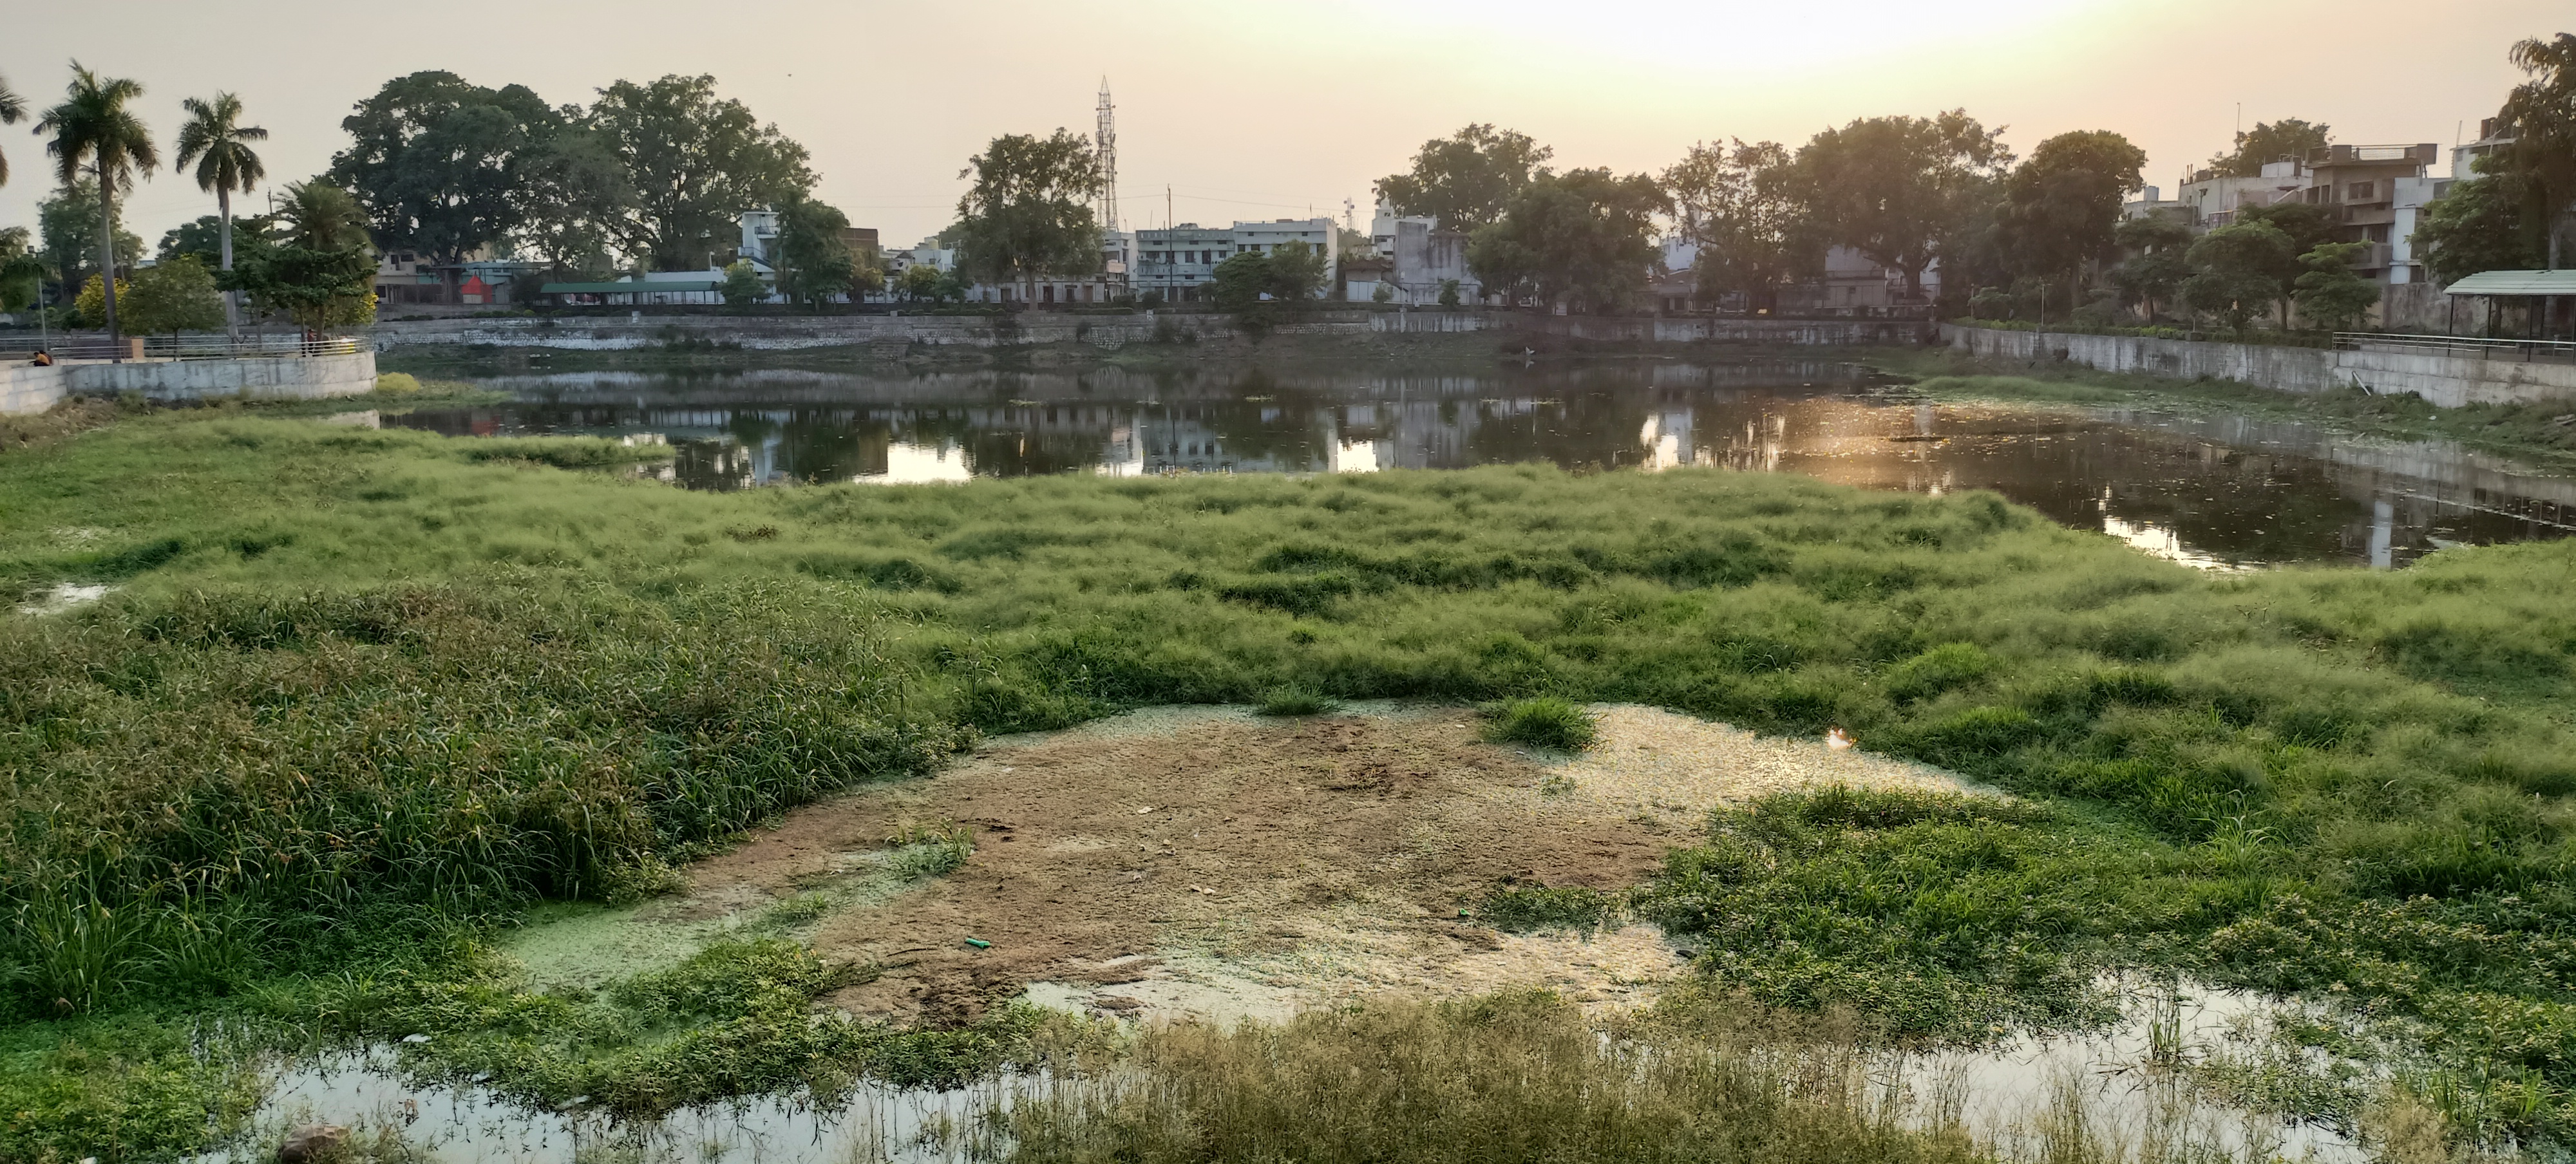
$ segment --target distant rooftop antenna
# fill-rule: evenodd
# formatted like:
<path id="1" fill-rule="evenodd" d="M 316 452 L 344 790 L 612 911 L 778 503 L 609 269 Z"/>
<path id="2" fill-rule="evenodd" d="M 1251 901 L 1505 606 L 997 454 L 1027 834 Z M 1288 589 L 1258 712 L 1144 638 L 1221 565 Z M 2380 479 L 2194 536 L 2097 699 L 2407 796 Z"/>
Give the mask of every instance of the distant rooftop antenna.
<path id="1" fill-rule="evenodd" d="M 1114 126 L 1114 105 L 1105 75 L 1098 96 L 1097 122 L 1095 142 L 1100 180 L 1099 206 L 1101 226 L 1105 233 L 1114 234 L 1119 231 L 1116 185 L 1116 136 Z"/>

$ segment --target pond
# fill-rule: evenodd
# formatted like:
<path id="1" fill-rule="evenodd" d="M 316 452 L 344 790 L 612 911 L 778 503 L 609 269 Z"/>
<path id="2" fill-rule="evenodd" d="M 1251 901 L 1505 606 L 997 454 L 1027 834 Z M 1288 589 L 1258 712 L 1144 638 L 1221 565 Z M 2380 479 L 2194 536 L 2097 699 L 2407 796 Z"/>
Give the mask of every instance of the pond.
<path id="1" fill-rule="evenodd" d="M 1572 469 L 1663 469 L 1693 465 L 1806 475 L 1869 488 L 1930 493 L 1989 488 L 2071 526 L 2102 530 L 2157 555 L 2217 570 L 2313 561 L 2396 567 L 2444 546 L 2554 538 L 2576 533 L 2576 480 L 2442 442 L 2394 443 L 2339 436 L 2312 425 L 2205 412 L 1928 402 L 1851 364 L 1822 362 L 1547 366 L 1439 373 L 1393 372 L 1361 364 L 1280 370 L 1216 368 L 1157 371 L 851 373 L 787 370 L 562 373 L 482 377 L 477 383 L 511 397 L 493 406 L 388 416 L 387 422 L 457 435 L 592 434 L 669 441 L 677 456 L 659 472 L 681 487 L 716 490 L 830 481 L 927 482 L 1041 473 L 1360 472 L 1543 460 Z"/>

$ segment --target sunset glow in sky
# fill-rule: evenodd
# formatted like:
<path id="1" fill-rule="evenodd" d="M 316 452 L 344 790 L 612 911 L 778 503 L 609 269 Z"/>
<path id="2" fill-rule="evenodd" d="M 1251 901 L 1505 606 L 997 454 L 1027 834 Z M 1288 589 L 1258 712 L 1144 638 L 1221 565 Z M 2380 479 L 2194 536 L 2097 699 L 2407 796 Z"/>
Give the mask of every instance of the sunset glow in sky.
<path id="1" fill-rule="evenodd" d="M 1095 91 L 1106 74 L 1119 102 L 1120 182 L 1127 225 L 1160 225 L 1170 215 L 1203 223 L 1368 209 L 1370 180 L 1400 168 L 1420 142 L 1476 120 L 1517 128 L 1556 148 L 1556 164 L 1660 171 L 1696 140 L 1736 136 L 1798 144 L 1818 129 L 1862 116 L 1966 107 L 2022 149 L 2067 129 L 2116 129 L 2149 151 L 2149 181 L 2171 187 L 2178 171 L 2226 148 L 2241 105 L 2245 124 L 2291 116 L 2329 123 L 2341 142 L 2451 142 L 2493 111 L 2519 75 L 2504 59 L 2512 41 L 2576 27 L 2566 0 L 2473 0 L 2434 8 L 2398 0 L 1984 0 L 1972 6 L 1865 0 L 1820 4 L 1642 0 L 1486 0 L 883 4 L 788 0 L 730 6 L 655 0 L 367 5 L 290 0 L 242 7 L 146 0 L 113 6 L 27 5 L 0 20 L 0 74 L 37 109 L 59 98 L 69 58 L 146 85 L 142 115 L 168 145 L 182 98 L 233 89 L 273 136 L 262 152 L 277 183 L 325 168 L 350 105 L 399 73 L 446 68 L 482 85 L 527 84 L 554 103 L 584 102 L 610 80 L 702 72 L 812 150 L 824 198 L 903 245 L 950 221 L 963 160 L 999 132 L 1090 131 Z M 24 124 L 0 130 L 13 178 L 0 192 L 0 226 L 29 225 L 50 181 L 42 144 Z M 148 242 L 214 203 L 167 170 L 134 195 L 127 223 Z"/>

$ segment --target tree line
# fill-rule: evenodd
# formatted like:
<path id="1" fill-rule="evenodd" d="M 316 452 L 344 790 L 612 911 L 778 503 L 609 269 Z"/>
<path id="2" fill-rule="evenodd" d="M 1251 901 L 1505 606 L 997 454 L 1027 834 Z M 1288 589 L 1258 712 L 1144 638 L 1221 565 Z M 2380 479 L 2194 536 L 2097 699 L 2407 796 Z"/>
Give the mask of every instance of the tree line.
<path id="1" fill-rule="evenodd" d="M 2352 326 L 2377 302 L 2377 286 L 2354 270 L 2365 244 L 2341 240 L 2332 208 L 2296 202 L 2243 209 L 2230 224 L 2201 234 L 2167 216 L 2122 219 L 2122 202 L 2143 188 L 2144 152 L 2115 131 L 2081 130 L 2044 139 L 2023 159 L 1964 109 L 1923 117 L 1868 117 L 1819 132 L 1801 146 L 1737 139 L 1702 142 L 1657 175 L 1549 167 L 1552 151 L 1523 134 L 1481 123 L 1423 144 L 1408 170 L 1378 180 L 1375 193 L 1395 214 L 1429 217 L 1468 236 L 1468 266 L 1489 291 L 1545 307 L 1604 313 L 1635 307 L 1659 258 L 1656 235 L 1667 228 L 1694 247 L 1693 290 L 1703 301 L 1738 296 L 1753 310 L 1777 310 L 1783 289 L 1821 275 L 1829 248 L 1847 247 L 1901 278 L 1908 299 L 1924 300 L 1925 275 L 1937 265 L 1944 312 L 2026 316 L 2056 304 L 2058 317 L 2105 323 L 2183 315 L 2240 328 L 2268 312 L 2285 328 L 2296 318 L 2320 327 Z M 2477 162 L 2478 175 L 2431 204 L 2416 238 L 2443 283 L 2483 270 L 2553 266 L 2563 260 L 2571 202 L 2576 202 L 2576 34 L 2516 44 L 2510 58 L 2531 77 L 2511 93 L 2499 117 L 2518 140 Z M 2329 126 L 2289 118 L 2244 131 L 2209 167 L 2219 175 L 2256 176 L 2267 162 L 2300 158 L 2330 142 Z"/>

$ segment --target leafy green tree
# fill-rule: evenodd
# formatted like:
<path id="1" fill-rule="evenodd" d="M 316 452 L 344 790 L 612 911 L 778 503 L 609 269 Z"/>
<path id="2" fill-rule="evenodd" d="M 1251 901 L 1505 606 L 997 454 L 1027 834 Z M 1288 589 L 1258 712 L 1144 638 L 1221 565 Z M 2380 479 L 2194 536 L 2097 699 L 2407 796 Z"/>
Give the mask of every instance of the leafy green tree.
<path id="1" fill-rule="evenodd" d="M 2377 282 L 2360 276 L 2352 267 L 2356 258 L 2369 247 L 2365 242 L 2324 243 L 2299 257 L 2306 270 L 2296 279 L 2295 298 L 2303 318 L 2318 327 L 2332 332 L 2355 329 L 2382 296 Z"/>
<path id="2" fill-rule="evenodd" d="M 2081 271 L 2116 254 L 2115 229 L 2124 197 L 2142 187 L 2145 152 L 2117 133 L 2099 130 L 2064 133 L 2041 142 L 2003 182 L 2004 197 L 1994 222 L 2001 250 L 2018 273 L 2064 282 L 2070 293 L 2060 301 L 2072 304 Z"/>
<path id="3" fill-rule="evenodd" d="M 896 284 L 897 293 L 909 301 L 937 299 L 943 273 L 926 263 L 905 268 Z"/>
<path id="4" fill-rule="evenodd" d="M 340 123 L 351 136 L 351 145 L 335 155 L 324 180 L 352 191 L 365 209 L 375 241 L 383 249 L 417 251 L 441 263 L 459 262 L 518 226 L 523 208 L 521 171 L 561 124 L 561 115 L 525 86 L 512 85 L 496 90 L 472 84 L 451 72 L 431 70 L 392 79 Z"/>
<path id="5" fill-rule="evenodd" d="M 174 227 L 164 233 L 155 250 L 156 258 L 162 262 L 181 255 L 195 255 L 211 269 L 220 269 L 225 222 L 216 215 L 208 214 Z"/>
<path id="6" fill-rule="evenodd" d="M 2222 176 L 2258 177 L 2264 164 L 2285 160 L 2304 160 L 2310 152 L 2331 144 L 2330 127 L 2323 124 L 2312 124 L 2296 118 L 2287 118 L 2277 122 L 2260 122 L 2251 130 L 2237 132 L 2232 151 L 2214 156 L 2208 165 Z"/>
<path id="7" fill-rule="evenodd" d="M 217 194 L 220 222 L 218 269 L 228 271 L 234 267 L 230 197 L 235 192 L 248 193 L 264 176 L 264 165 L 247 143 L 268 138 L 265 128 L 239 125 L 243 105 L 235 94 L 220 92 L 210 102 L 188 97 L 181 104 L 190 117 L 178 133 L 176 168 L 184 169 L 194 162 L 199 189 Z M 235 293 L 225 292 L 223 304 L 227 333 L 237 333 Z"/>
<path id="8" fill-rule="evenodd" d="M 1694 270 L 1699 296 L 1710 299 L 1727 292 L 1741 292 L 1760 310 L 1776 309 L 1778 288 L 1787 280 L 1818 268 L 1824 249 L 1814 236 L 1798 191 L 1791 152 L 1777 142 L 1746 143 L 1735 138 L 1730 146 L 1699 143 L 1661 177 L 1681 219 L 1681 231 L 1697 248 Z"/>
<path id="9" fill-rule="evenodd" d="M 0 228 L 0 312 L 16 312 L 37 303 L 47 266 L 33 249 L 29 233 L 25 227 Z"/>
<path id="10" fill-rule="evenodd" d="M 1100 228 L 1092 208 L 1101 180 L 1089 140 L 1059 128 L 1050 138 L 1011 134 L 993 139 L 985 153 L 973 157 L 959 176 L 973 181 L 958 205 L 958 266 L 963 274 L 995 283 L 1020 282 L 1039 275 L 1085 275 L 1100 268 Z"/>
<path id="11" fill-rule="evenodd" d="M 2287 201 L 2264 206 L 2243 208 L 2236 213 L 2238 223 L 2262 222 L 2279 229 L 2287 239 L 2287 252 L 2269 273 L 2277 286 L 2274 295 L 2282 326 L 2287 327 L 2298 279 L 2309 269 L 2299 259 L 2319 247 L 2338 240 L 2341 228 L 2337 213 L 2330 207 L 2299 201 Z"/>
<path id="12" fill-rule="evenodd" d="M 728 305 L 738 307 L 751 306 L 765 301 L 772 292 L 749 258 L 736 260 L 723 269 L 725 276 L 720 293 Z"/>
<path id="13" fill-rule="evenodd" d="M 0 125 L 13 125 L 22 120 L 26 112 L 25 102 L 8 85 L 5 78 L 0 78 Z M 0 185 L 5 185 L 10 175 L 5 153 L 0 153 Z"/>
<path id="14" fill-rule="evenodd" d="M 2154 321 L 2161 307 L 2172 301 L 2184 280 L 2192 273 L 2185 256 L 2193 237 L 2189 228 L 2163 215 L 2150 215 L 2121 222 L 2113 231 L 2114 242 L 2130 255 L 2110 271 L 2110 281 L 2126 302 L 2140 305 L 2147 320 Z"/>
<path id="15" fill-rule="evenodd" d="M 1994 182 L 2014 159 L 2000 141 L 2001 130 L 1988 130 L 1962 110 L 1951 110 L 1928 119 L 1903 116 L 1863 119 L 1818 134 L 1796 154 L 1800 194 L 1828 242 L 1850 246 L 1880 264 L 1903 272 L 1910 297 L 1920 297 L 1923 270 L 1952 250 L 1975 205 L 1989 197 Z"/>
<path id="16" fill-rule="evenodd" d="M 237 267 L 218 282 L 227 289 L 245 291 L 262 310 L 282 311 L 300 326 L 316 332 L 364 324 L 374 318 L 376 302 L 372 285 L 376 265 L 369 241 L 369 214 L 353 194 L 322 179 L 287 185 L 279 213 L 279 235 L 237 254 Z"/>
<path id="17" fill-rule="evenodd" d="M 856 288 L 861 264 L 841 234 L 848 226 L 847 216 L 837 209 L 811 199 L 799 199 L 781 208 L 776 267 L 780 291 L 789 299 L 816 310 L 837 295 L 849 294 Z"/>
<path id="18" fill-rule="evenodd" d="M 663 271 L 707 269 L 718 255 L 733 252 L 739 213 L 749 207 L 786 204 L 808 193 L 815 184 L 807 150 L 771 125 L 763 125 L 741 101 L 716 97 L 714 77 L 671 75 L 642 86 L 622 79 L 603 90 L 584 120 L 622 165 L 633 198 L 625 211 L 603 223 L 620 250 Z"/>
<path id="19" fill-rule="evenodd" d="M 149 132 L 128 106 L 143 93 L 143 86 L 131 80 L 102 78 L 75 62 L 65 100 L 45 113 L 36 127 L 38 133 L 54 135 L 47 148 L 56 158 L 58 178 L 67 188 L 79 180 L 86 165 L 99 180 L 101 271 L 114 272 L 117 268 L 115 193 L 119 180 L 131 185 L 138 171 L 147 177 L 159 164 L 159 154 Z M 105 281 L 102 323 L 113 339 L 118 334 L 117 299 L 114 279 Z"/>
<path id="20" fill-rule="evenodd" d="M 1466 231 L 1493 223 L 1501 217 L 1510 199 L 1544 170 L 1541 165 L 1552 156 L 1552 150 L 1513 130 L 1498 130 L 1491 124 L 1470 124 L 1448 138 L 1424 142 L 1408 172 L 1385 177 L 1375 182 L 1376 195 L 1398 215 L 1431 217 L 1450 229 Z"/>
<path id="21" fill-rule="evenodd" d="M 511 236 L 525 254 L 545 262 L 556 274 L 580 279 L 604 278 L 616 265 L 612 254 L 616 240 L 616 225 L 633 212 L 636 198 L 630 176 L 602 133 L 585 124 L 573 123 L 561 128 L 521 163 L 518 174 L 519 212 Z"/>
<path id="22" fill-rule="evenodd" d="M 2447 284 L 2483 271 L 2539 269 L 2548 261 L 2537 232 L 2527 228 L 2524 219 L 2532 199 L 2523 188 L 2525 176 L 2500 156 L 2491 154 L 2474 162 L 2478 176 L 2455 183 L 2445 195 L 2426 206 L 2412 242 L 2425 253 L 2428 270 L 2437 283 Z"/>
<path id="23" fill-rule="evenodd" d="M 91 274 L 72 301 L 72 318 L 75 327 L 98 327 L 105 313 L 108 294 L 107 281 L 97 274 Z M 130 284 L 127 279 L 115 279 L 116 292 L 121 295 Z"/>
<path id="24" fill-rule="evenodd" d="M 1607 311 L 1626 306 L 1641 292 L 1657 254 L 1653 241 L 1656 217 L 1671 208 L 1661 186 L 1648 175 L 1617 176 L 1605 168 L 1540 175 L 1512 196 L 1501 219 L 1469 236 L 1468 263 L 1487 287 L 1526 288 L 1544 309 L 1562 303 L 1577 311 Z"/>
<path id="25" fill-rule="evenodd" d="M 1456 308 L 1462 304 L 1462 289 L 1460 279 L 1442 279 L 1437 300 L 1437 305 L 1446 308 Z"/>
<path id="26" fill-rule="evenodd" d="M 2527 232 L 2541 236 L 2538 244 L 2552 270 L 2564 265 L 2567 215 L 2576 205 L 2576 33 L 2563 32 L 2548 40 L 2533 38 L 2515 44 L 2509 59 L 2532 78 L 2512 90 L 2500 114 L 2517 128 L 2517 139 L 2506 152 L 2508 164 L 2522 177 Z"/>
<path id="27" fill-rule="evenodd" d="M 106 250 L 99 233 L 103 208 L 96 182 L 84 179 L 57 190 L 54 196 L 38 205 L 38 220 L 44 260 L 53 271 L 61 295 L 69 299 L 96 269 Z M 142 240 L 125 230 L 121 208 L 111 208 L 116 235 L 116 254 L 141 254 Z"/>
<path id="28" fill-rule="evenodd" d="M 1230 256 L 1218 264 L 1213 271 L 1211 292 L 1214 304 L 1222 310 L 1241 315 L 1255 310 L 1265 295 L 1270 294 L 1274 282 L 1270 256 L 1257 251 L 1245 251 Z"/>
<path id="29" fill-rule="evenodd" d="M 2279 288 L 2275 275 L 2286 256 L 2294 255 L 2288 235 L 2269 223 L 2257 221 L 2233 224 L 2211 231 L 2192 244 L 2185 257 L 2193 272 L 2181 284 L 2181 298 L 2185 305 L 2197 313 L 2219 316 L 2230 330 L 2241 331 L 2254 315 L 2270 306 Z"/>
<path id="30" fill-rule="evenodd" d="M 194 255 L 183 255 L 138 270 L 126 281 L 128 321 L 135 332 L 146 334 L 175 334 L 184 331 L 207 331 L 226 323 L 225 303 L 214 277 Z"/>
<path id="31" fill-rule="evenodd" d="M 1326 269 L 1326 261 L 1322 250 L 1301 241 L 1292 241 L 1277 246 L 1268 256 L 1270 290 L 1274 297 L 1285 302 L 1303 304 L 1313 299 L 1322 287 Z"/>

